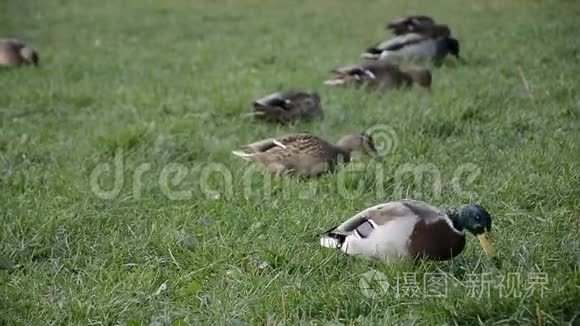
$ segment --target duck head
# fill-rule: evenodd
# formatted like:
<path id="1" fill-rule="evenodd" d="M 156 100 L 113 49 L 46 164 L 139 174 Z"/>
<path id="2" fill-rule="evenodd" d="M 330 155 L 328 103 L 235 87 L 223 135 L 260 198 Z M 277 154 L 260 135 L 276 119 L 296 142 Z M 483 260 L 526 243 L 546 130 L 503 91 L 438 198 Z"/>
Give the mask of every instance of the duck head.
<path id="1" fill-rule="evenodd" d="M 467 230 L 478 238 L 483 249 L 487 255 L 494 255 L 494 248 L 490 236 L 492 222 L 490 214 L 482 207 L 478 205 L 462 205 L 457 211 L 452 218 L 459 228 Z"/>
<path id="2" fill-rule="evenodd" d="M 359 151 L 380 161 L 384 158 L 378 153 L 378 152 L 375 146 L 374 140 L 368 133 L 363 132 L 344 136 L 338 141 L 336 145 L 343 150 L 349 153 L 351 153 L 355 151 Z"/>
<path id="3" fill-rule="evenodd" d="M 20 54 L 26 63 L 31 65 L 38 66 L 39 62 L 39 58 L 37 52 L 31 48 L 27 46 L 25 46 L 20 49 Z"/>
<path id="4" fill-rule="evenodd" d="M 445 45 L 448 50 L 450 54 L 454 55 L 458 60 L 461 60 L 460 55 L 460 48 L 459 41 L 456 39 L 451 37 L 447 37 L 446 39 L 445 37 Z"/>

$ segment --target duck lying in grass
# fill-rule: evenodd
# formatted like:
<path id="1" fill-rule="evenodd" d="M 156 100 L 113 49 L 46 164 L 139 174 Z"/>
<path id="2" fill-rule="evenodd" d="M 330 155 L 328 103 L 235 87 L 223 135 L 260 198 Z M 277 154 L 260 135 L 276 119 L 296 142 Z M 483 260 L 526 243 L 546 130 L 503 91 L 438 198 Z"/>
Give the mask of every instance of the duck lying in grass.
<path id="1" fill-rule="evenodd" d="M 455 210 L 444 211 L 423 202 L 411 200 L 402 200 L 378 205 L 367 209 L 357 214 L 337 227 L 333 228 L 324 234 L 320 240 L 322 247 L 337 248 L 349 255 L 358 255 L 386 260 L 403 257 L 412 258 L 421 258 L 435 260 L 446 260 L 454 257 L 461 253 L 465 246 L 465 230 L 477 236 L 486 254 L 493 255 L 494 251 L 489 234 L 491 227 L 491 215 L 479 205 L 464 205 Z"/>
<path id="2" fill-rule="evenodd" d="M 421 68 L 413 67 L 402 69 L 395 65 L 385 62 L 377 61 L 373 61 L 355 65 L 342 67 L 331 70 L 335 75 L 333 79 L 325 81 L 325 85 L 338 86 L 345 86 L 362 87 L 375 90 L 381 90 L 399 88 L 407 88 L 415 84 L 430 90 L 432 81 L 432 77 L 429 70 Z"/>
<path id="3" fill-rule="evenodd" d="M 323 118 L 323 111 L 321 105 L 320 97 L 317 93 L 301 91 L 287 91 L 285 92 L 277 92 L 254 101 L 252 115 L 257 119 L 274 122 L 285 123 L 293 122 L 299 120 L 312 120 L 316 118 Z"/>
<path id="4" fill-rule="evenodd" d="M 444 29 L 433 29 L 426 33 L 413 33 L 401 35 L 375 45 L 367 49 L 360 57 L 372 60 L 382 60 L 391 62 L 398 61 L 430 60 L 439 66 L 445 57 L 450 54 L 461 60 L 459 55 L 460 49 L 458 40 L 450 36 L 443 36 L 449 31 Z"/>
<path id="5" fill-rule="evenodd" d="M 307 177 L 318 176 L 326 172 L 333 171 L 340 161 L 346 163 L 350 161 L 352 152 L 358 151 L 378 159 L 382 159 L 375 147 L 372 137 L 365 133 L 360 133 L 344 136 L 334 145 L 319 137 L 305 133 L 300 134 L 294 134 L 262 140 L 245 146 L 240 150 L 231 152 L 236 156 L 256 163 L 275 175 L 291 175 Z"/>
<path id="6" fill-rule="evenodd" d="M 38 66 L 39 62 L 39 57 L 36 51 L 32 48 L 23 42 L 19 40 L 15 39 L 0 39 L 0 66 L 10 66 L 31 65 Z"/>

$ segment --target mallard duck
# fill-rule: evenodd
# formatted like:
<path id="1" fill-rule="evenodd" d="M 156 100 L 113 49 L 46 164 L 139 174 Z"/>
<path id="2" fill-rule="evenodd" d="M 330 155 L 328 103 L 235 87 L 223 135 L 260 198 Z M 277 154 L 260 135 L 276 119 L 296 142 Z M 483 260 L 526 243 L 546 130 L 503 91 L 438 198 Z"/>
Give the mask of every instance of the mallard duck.
<path id="1" fill-rule="evenodd" d="M 323 113 L 320 101 L 320 97 L 317 93 L 300 91 L 288 91 L 284 92 L 277 92 L 254 101 L 252 115 L 258 119 L 276 122 L 285 123 L 292 122 L 298 120 L 310 120 L 323 117 Z"/>
<path id="2" fill-rule="evenodd" d="M 337 227 L 333 228 L 324 234 L 320 240 L 322 247 L 337 248 L 349 255 L 358 255 L 382 259 L 387 261 L 397 257 L 420 258 L 436 260 L 446 260 L 454 257 L 461 253 L 465 245 L 465 230 L 477 236 L 486 254 L 493 255 L 494 251 L 489 234 L 491 229 L 491 216 L 485 209 L 478 205 L 464 205 L 454 210 L 444 211 L 423 202 L 412 200 L 402 200 L 378 205 L 367 209 L 357 214 Z"/>
<path id="3" fill-rule="evenodd" d="M 23 42 L 19 40 L 13 39 L 0 39 L 0 66 L 8 66 L 31 65 L 37 66 L 39 63 L 39 58 L 37 53 L 34 49 L 27 45 Z"/>
<path id="4" fill-rule="evenodd" d="M 361 56 L 362 58 L 374 60 L 378 59 L 390 62 L 401 60 L 433 60 L 437 65 L 441 64 L 443 59 L 449 54 L 454 55 L 458 60 L 462 60 L 459 55 L 460 49 L 458 40 L 449 36 L 440 36 L 446 33 L 444 27 L 432 29 L 426 34 L 412 33 L 398 36 L 378 44 L 369 48 Z"/>
<path id="5" fill-rule="evenodd" d="M 348 66 L 337 68 L 331 71 L 336 75 L 333 79 L 325 81 L 325 84 L 335 86 L 345 86 L 364 87 L 370 89 L 386 89 L 406 87 L 410 87 L 415 83 L 430 90 L 432 79 L 430 71 L 426 69 L 413 67 L 402 70 L 397 66 L 390 63 L 378 61 L 367 62 L 357 65 Z"/>
<path id="6" fill-rule="evenodd" d="M 372 156 L 380 160 L 382 158 L 377 151 L 372 137 L 365 133 L 360 133 L 344 136 L 334 145 L 316 136 L 306 133 L 301 133 L 266 139 L 245 146 L 240 150 L 232 151 L 235 156 L 257 163 L 275 175 L 292 175 L 310 177 L 334 170 L 339 162 L 349 162 L 351 158 L 351 152 L 360 151 L 365 154 Z"/>
<path id="7" fill-rule="evenodd" d="M 399 17 L 394 19 L 386 25 L 386 29 L 390 30 L 396 35 L 401 35 L 409 33 L 414 33 L 418 29 L 435 25 L 434 19 L 428 16 L 424 15 L 412 15 L 410 16 Z"/>

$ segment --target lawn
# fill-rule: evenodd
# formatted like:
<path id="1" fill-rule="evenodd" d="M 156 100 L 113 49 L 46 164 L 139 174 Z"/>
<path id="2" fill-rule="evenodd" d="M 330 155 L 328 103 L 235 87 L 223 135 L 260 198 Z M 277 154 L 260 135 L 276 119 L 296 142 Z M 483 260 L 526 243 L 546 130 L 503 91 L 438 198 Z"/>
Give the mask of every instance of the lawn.
<path id="1" fill-rule="evenodd" d="M 580 324 L 580 82 L 579 2 L 575 1 L 378 1 L 205 1 L 168 1 L 10 0 L 0 3 L 0 37 L 23 37 L 40 52 L 41 68 L 0 69 L 0 325 L 88 324 L 167 325 L 197 324 L 282 324 L 339 322 L 346 324 Z M 442 207 L 478 202 L 492 214 L 497 259 L 488 259 L 470 234 L 465 252 L 449 262 L 394 262 L 389 264 L 347 256 L 319 246 L 318 235 L 368 206 L 402 198 L 416 198 Z M 390 18 L 409 13 L 426 13 L 451 26 L 460 43 L 465 65 L 452 60 L 433 70 L 433 89 L 371 93 L 360 90 L 331 88 L 322 84 L 333 67 L 356 62 L 362 50 L 387 36 L 384 25 Z M 356 163 L 314 180 L 272 179 L 230 153 L 251 140 L 305 130 L 334 141 L 343 134 L 371 130 L 386 158 L 381 163 L 357 157 Z M 325 111 L 325 120 L 284 126 L 255 122 L 243 116 L 253 99 L 283 88 L 319 91 Z"/>

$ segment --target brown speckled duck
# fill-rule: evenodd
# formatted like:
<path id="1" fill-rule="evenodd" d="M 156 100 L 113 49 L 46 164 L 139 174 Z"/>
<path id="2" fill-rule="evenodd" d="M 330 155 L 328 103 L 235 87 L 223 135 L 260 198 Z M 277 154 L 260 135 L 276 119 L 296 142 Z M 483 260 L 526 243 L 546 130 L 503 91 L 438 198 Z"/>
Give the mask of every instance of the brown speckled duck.
<path id="1" fill-rule="evenodd" d="M 287 91 L 285 92 L 277 92 L 256 100 L 253 104 L 253 110 L 252 115 L 257 119 L 274 122 L 285 123 L 293 122 L 299 120 L 311 120 L 317 118 L 323 118 L 323 113 L 320 101 L 320 97 L 317 93 L 301 91 Z"/>
<path id="2" fill-rule="evenodd" d="M 323 247 L 337 248 L 349 255 L 357 255 L 381 259 L 387 261 L 397 258 L 419 258 L 435 260 L 446 260 L 454 257 L 461 253 L 465 246 L 465 230 L 477 236 L 486 254 L 493 255 L 494 251 L 489 234 L 491 230 L 491 216 L 485 209 L 478 205 L 464 205 L 459 208 L 445 211 L 420 201 L 410 200 L 402 200 L 378 205 L 367 209 L 357 214 L 337 227 L 331 229 L 322 236 L 320 242 Z"/>
<path id="3" fill-rule="evenodd" d="M 37 66 L 39 63 L 39 57 L 36 51 L 32 48 L 23 42 L 19 40 L 15 39 L 0 39 L 0 66 L 9 66 L 32 65 Z"/>
<path id="4" fill-rule="evenodd" d="M 240 150 L 231 152 L 236 156 L 256 163 L 275 175 L 292 175 L 308 177 L 317 176 L 335 169 L 339 162 L 350 162 L 352 151 L 359 151 L 382 160 L 375 147 L 372 137 L 365 133 L 360 133 L 344 136 L 334 145 L 316 136 L 305 133 L 301 133 L 266 139 L 247 145 Z"/>
<path id="5" fill-rule="evenodd" d="M 347 86 L 362 87 L 375 90 L 380 89 L 407 88 L 415 84 L 430 90 L 432 80 L 432 76 L 429 70 L 416 67 L 411 67 L 402 69 L 395 65 L 386 62 L 378 61 L 371 61 L 356 65 L 348 66 L 337 68 L 331 71 L 335 74 L 333 79 L 325 81 L 325 85 L 340 86 Z"/>

